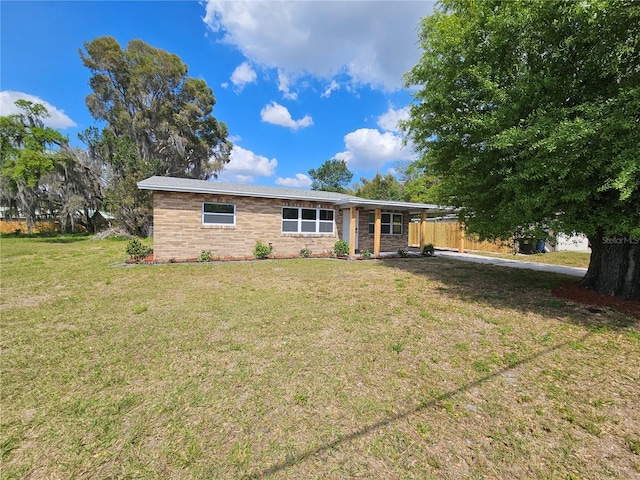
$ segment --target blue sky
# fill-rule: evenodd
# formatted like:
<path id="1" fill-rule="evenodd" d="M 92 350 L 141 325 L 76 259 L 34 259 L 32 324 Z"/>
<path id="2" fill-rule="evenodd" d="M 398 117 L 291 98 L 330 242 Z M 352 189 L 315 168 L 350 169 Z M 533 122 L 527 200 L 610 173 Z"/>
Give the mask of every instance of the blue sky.
<path id="1" fill-rule="evenodd" d="M 85 42 L 107 35 L 114 37 L 124 48 L 131 39 L 140 39 L 153 46 L 176 54 L 188 65 L 190 76 L 204 79 L 216 95 L 215 118 L 226 123 L 234 146 L 230 162 L 219 180 L 232 182 L 309 188 L 308 171 L 333 157 L 346 160 L 355 180 L 393 171 L 397 164 L 415 158 L 410 147 L 404 146 L 395 123 L 404 116 L 411 96 L 402 86 L 402 74 L 415 65 L 421 55 L 417 45 L 419 19 L 433 11 L 433 2 L 409 1 L 300 1 L 290 2 L 232 1 L 106 1 L 1 1 L 0 6 L 0 115 L 13 114 L 13 102 L 20 97 L 45 104 L 52 115 L 47 123 L 65 133 L 78 147 L 77 133 L 97 123 L 90 115 L 83 100 L 89 93 L 89 70 L 82 65 L 78 51 Z"/>

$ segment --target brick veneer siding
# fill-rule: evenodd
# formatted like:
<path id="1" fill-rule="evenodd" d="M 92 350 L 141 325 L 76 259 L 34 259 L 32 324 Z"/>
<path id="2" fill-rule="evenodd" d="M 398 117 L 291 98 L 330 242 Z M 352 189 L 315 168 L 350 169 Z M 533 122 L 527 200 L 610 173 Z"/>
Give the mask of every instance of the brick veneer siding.
<path id="1" fill-rule="evenodd" d="M 402 235 L 381 235 L 380 242 L 381 246 L 379 251 L 383 252 L 396 252 L 400 249 L 408 249 L 408 224 L 411 216 L 405 212 L 384 209 L 382 213 L 398 213 L 403 215 L 402 220 Z M 370 211 L 362 210 L 359 215 L 358 239 L 360 251 L 367 250 L 373 254 L 374 249 L 374 235 L 369 233 L 369 215 Z"/>
<path id="2" fill-rule="evenodd" d="M 341 211 L 326 203 L 223 195 L 154 191 L 154 223 L 153 230 L 155 258 L 160 261 L 167 261 L 173 258 L 182 259 L 197 257 L 203 251 L 210 251 L 216 257 L 239 257 L 252 255 L 256 240 L 273 244 L 274 254 L 281 255 L 299 254 L 301 248 L 307 248 L 318 254 L 330 251 L 341 234 L 342 220 Z M 322 208 L 335 210 L 335 230 L 333 234 L 293 234 L 281 232 L 282 207 Z M 236 204 L 236 226 L 221 226 L 203 225 L 202 220 L 202 202 Z"/>

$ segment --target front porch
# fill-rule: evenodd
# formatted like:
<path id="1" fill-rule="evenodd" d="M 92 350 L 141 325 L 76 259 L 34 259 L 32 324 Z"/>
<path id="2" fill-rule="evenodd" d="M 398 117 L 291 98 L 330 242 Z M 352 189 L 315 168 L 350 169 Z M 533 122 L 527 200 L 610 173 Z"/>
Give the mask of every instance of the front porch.
<path id="1" fill-rule="evenodd" d="M 358 254 L 366 250 L 374 257 L 395 253 L 399 250 L 409 250 L 409 224 L 413 216 L 420 215 L 420 244 L 412 246 L 420 252 L 426 243 L 427 215 L 431 213 L 440 215 L 447 210 L 437 205 L 406 202 L 374 200 L 351 198 L 340 202 L 336 205 L 342 209 L 342 225 L 341 238 L 349 244 L 349 258 L 358 258 Z"/>

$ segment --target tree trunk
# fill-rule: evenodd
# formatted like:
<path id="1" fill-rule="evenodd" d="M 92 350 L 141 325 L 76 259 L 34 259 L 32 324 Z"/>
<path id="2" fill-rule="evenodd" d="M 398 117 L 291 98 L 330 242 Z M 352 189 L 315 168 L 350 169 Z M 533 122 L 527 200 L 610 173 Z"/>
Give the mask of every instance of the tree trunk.
<path id="1" fill-rule="evenodd" d="M 600 234 L 589 238 L 592 251 L 588 270 L 580 285 L 593 289 L 599 293 L 631 299 L 640 300 L 640 239 L 627 236 L 604 237 Z"/>

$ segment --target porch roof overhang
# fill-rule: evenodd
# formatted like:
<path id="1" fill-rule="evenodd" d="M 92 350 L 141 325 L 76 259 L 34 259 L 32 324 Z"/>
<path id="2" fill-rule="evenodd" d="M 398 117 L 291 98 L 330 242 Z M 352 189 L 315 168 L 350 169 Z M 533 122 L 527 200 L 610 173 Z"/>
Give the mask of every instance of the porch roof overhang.
<path id="1" fill-rule="evenodd" d="M 413 214 L 425 212 L 428 213 L 435 213 L 452 212 L 453 208 L 430 204 L 409 202 L 393 201 L 365 199 L 357 197 L 350 198 L 337 201 L 335 205 L 341 208 L 355 207 L 369 210 L 380 209 L 389 209 L 403 211 Z"/>

